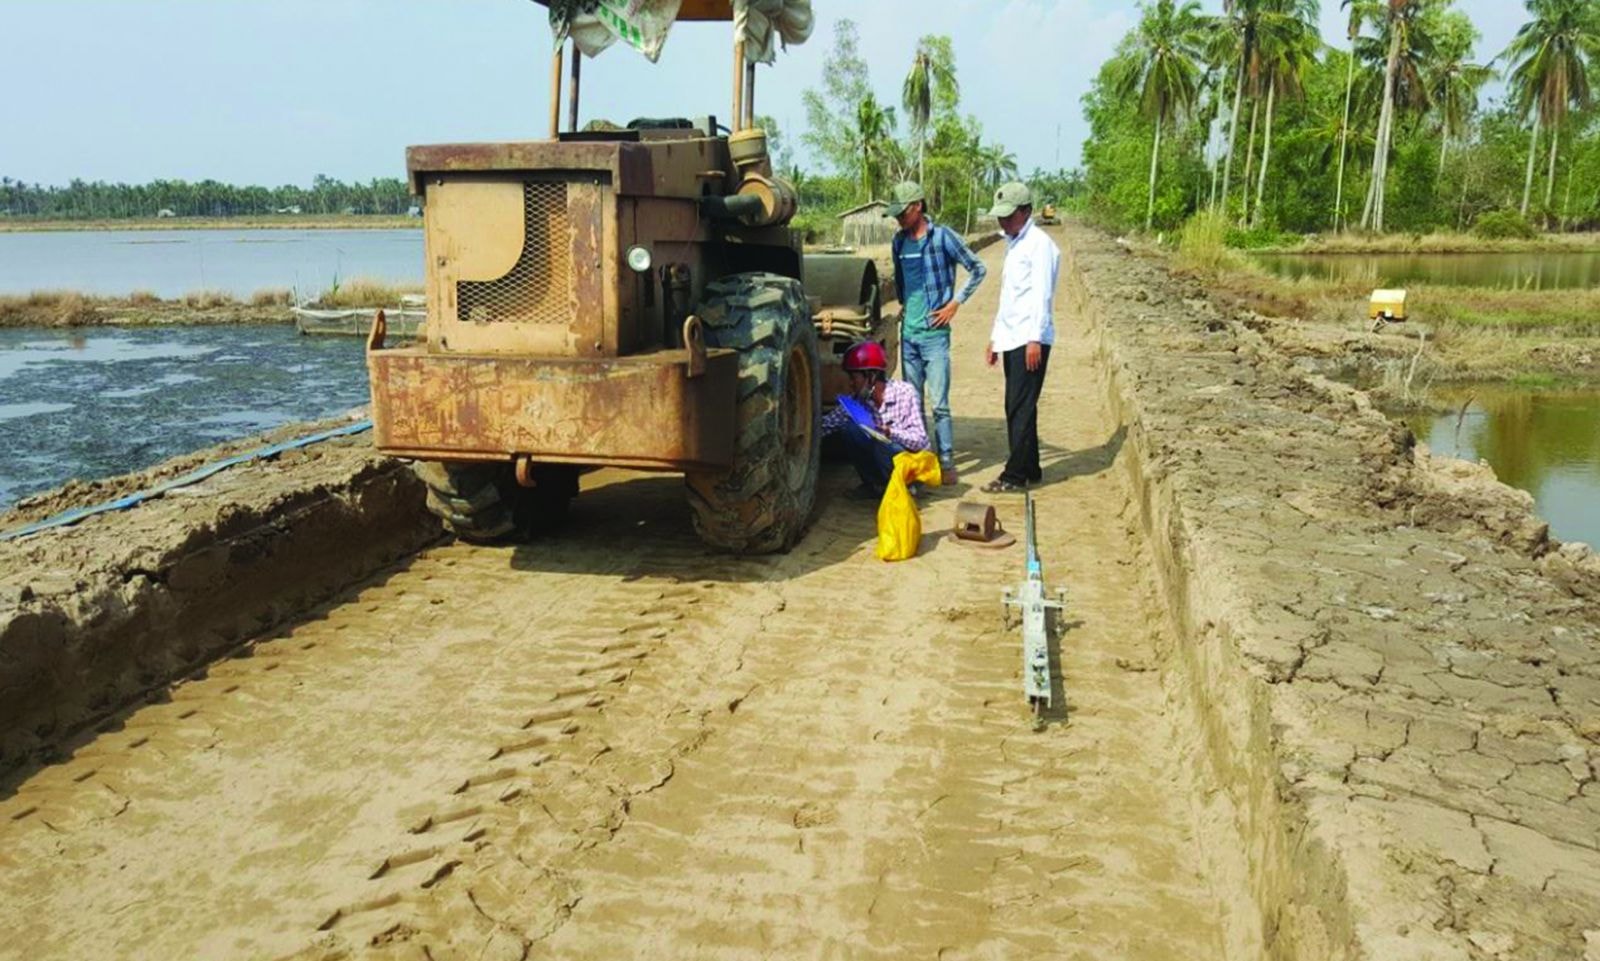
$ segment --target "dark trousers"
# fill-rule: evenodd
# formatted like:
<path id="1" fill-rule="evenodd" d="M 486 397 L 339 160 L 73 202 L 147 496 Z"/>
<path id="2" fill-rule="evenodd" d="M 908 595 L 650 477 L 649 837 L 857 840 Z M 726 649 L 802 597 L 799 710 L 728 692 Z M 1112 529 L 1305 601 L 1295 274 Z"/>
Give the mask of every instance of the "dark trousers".
<path id="1" fill-rule="evenodd" d="M 873 493 L 882 495 L 893 472 L 893 457 L 904 450 L 900 445 L 877 440 L 852 421 L 825 439 L 854 466 L 863 486 Z"/>
<path id="2" fill-rule="evenodd" d="M 1036 483 L 1042 479 L 1037 422 L 1037 405 L 1042 389 L 1051 349 L 1049 345 L 1042 345 L 1040 363 L 1037 370 L 1028 371 L 1026 367 L 1026 346 L 1007 351 L 1002 354 L 1006 386 L 1005 407 L 1009 447 L 1009 456 L 1001 475 L 1002 479 L 1015 484 Z"/>

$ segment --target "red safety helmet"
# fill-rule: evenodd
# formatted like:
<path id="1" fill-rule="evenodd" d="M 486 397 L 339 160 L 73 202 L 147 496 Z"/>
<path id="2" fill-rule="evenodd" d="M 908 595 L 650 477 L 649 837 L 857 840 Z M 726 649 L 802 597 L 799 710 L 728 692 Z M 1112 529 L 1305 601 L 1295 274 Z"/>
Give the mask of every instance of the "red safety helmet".
<path id="1" fill-rule="evenodd" d="M 873 341 L 867 341 L 855 345 L 846 353 L 842 365 L 846 372 L 874 370 L 887 373 L 887 357 L 882 345 Z"/>

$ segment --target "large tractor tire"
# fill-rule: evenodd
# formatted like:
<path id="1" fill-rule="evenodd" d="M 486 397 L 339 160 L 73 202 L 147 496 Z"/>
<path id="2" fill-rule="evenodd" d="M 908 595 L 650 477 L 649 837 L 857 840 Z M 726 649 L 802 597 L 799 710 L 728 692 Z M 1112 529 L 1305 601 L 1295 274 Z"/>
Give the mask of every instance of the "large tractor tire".
<path id="1" fill-rule="evenodd" d="M 754 554 L 788 551 L 805 532 L 813 509 L 820 461 L 820 367 L 816 336 L 803 286 L 795 279 L 763 272 L 733 275 L 708 284 L 698 312 L 708 347 L 738 350 L 737 435 L 733 465 L 725 471 L 688 474 L 686 480 L 695 530 L 708 545 L 737 553 Z"/>
<path id="2" fill-rule="evenodd" d="M 446 529 L 463 540 L 475 543 L 493 543 L 522 539 L 558 524 L 565 516 L 570 500 L 577 493 L 576 470 L 557 468 L 535 468 L 539 486 L 530 489 L 518 486 L 511 464 L 478 464 L 418 461 L 412 468 L 428 488 L 426 503 L 429 510 L 440 519 Z"/>

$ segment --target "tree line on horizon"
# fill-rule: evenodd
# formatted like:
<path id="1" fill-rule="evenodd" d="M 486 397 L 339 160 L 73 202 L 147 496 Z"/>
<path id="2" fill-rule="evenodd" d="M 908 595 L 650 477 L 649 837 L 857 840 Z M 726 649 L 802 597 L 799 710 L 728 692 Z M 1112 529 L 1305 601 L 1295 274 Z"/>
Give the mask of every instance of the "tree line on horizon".
<path id="1" fill-rule="evenodd" d="M 1042 199 L 1065 203 L 1085 192 L 1085 175 L 1075 170 L 1021 172 L 1015 154 L 985 134 L 976 116 L 962 112 L 961 91 L 951 37 L 933 34 L 920 37 L 905 75 L 889 96 L 874 88 L 868 62 L 860 52 L 857 24 L 848 19 L 837 21 L 820 88 L 802 92 L 807 126 L 798 139 L 815 161 L 814 169 L 804 169 L 772 117 L 756 118 L 768 132 L 770 149 L 781 174 L 794 183 L 802 204 L 796 226 L 813 239 L 826 239 L 837 231 L 833 221 L 841 211 L 874 200 L 884 200 L 896 181 L 917 179 L 928 193 L 929 209 L 943 222 L 970 232 L 988 207 L 993 188 L 1007 179 L 1026 179 Z M 74 180 L 66 186 L 46 186 L 0 177 L 0 217 L 73 220 L 150 218 L 166 210 L 179 217 L 221 217 L 263 215 L 298 207 L 304 214 L 404 214 L 416 202 L 400 178 L 348 184 L 318 174 L 310 188 L 237 186 L 214 181 L 160 180 L 141 185 Z"/>
<path id="2" fill-rule="evenodd" d="M 266 215 L 291 211 L 314 215 L 404 215 L 416 201 L 401 178 L 376 178 L 366 183 L 347 183 L 318 174 L 309 188 L 292 185 L 276 187 L 230 185 L 209 179 L 197 182 L 178 180 L 157 180 L 147 184 L 110 183 L 75 179 L 65 186 L 30 184 L 0 176 L 0 217 L 48 220 L 152 219 L 170 211 L 171 216 L 217 218 Z"/>
<path id="3" fill-rule="evenodd" d="M 1317 0 L 1223 0 L 1221 14 L 1206 14 L 1196 0 L 1141 0 L 1140 19 L 1100 69 L 1083 106 L 1092 131 L 1084 151 L 1087 212 L 1118 227 L 1171 228 L 1204 211 L 1227 220 L 1235 230 L 1263 235 L 1358 230 L 1374 232 L 1478 229 L 1495 234 L 1590 228 L 1600 224 L 1600 113 L 1592 92 L 1600 78 L 1600 0 L 1523 0 L 1527 18 L 1507 48 L 1482 61 L 1474 56 L 1482 35 L 1454 0 L 1340 0 L 1349 50 L 1322 42 Z M 1483 88 L 1500 78 L 1506 95 L 1484 104 Z"/>

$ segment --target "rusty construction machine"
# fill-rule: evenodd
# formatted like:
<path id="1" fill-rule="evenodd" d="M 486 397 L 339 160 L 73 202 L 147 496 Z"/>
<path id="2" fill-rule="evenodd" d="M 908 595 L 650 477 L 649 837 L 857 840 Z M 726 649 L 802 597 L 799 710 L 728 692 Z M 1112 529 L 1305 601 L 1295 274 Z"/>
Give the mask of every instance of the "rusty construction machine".
<path id="1" fill-rule="evenodd" d="M 805 254 L 790 222 L 797 209 L 796 191 L 774 174 L 763 131 L 754 127 L 755 58 L 746 57 L 746 0 L 645 0 L 666 6 L 674 19 L 734 22 L 732 129 L 719 128 L 714 119 L 637 120 L 622 128 L 577 130 L 582 50 L 558 37 L 552 73 L 549 140 L 421 146 L 406 151 L 410 185 L 424 202 L 427 338 L 414 346 L 388 347 L 377 323 L 367 343 L 375 442 L 384 453 L 411 459 L 428 487 L 428 507 L 458 536 L 483 542 L 526 535 L 563 514 L 585 470 L 608 467 L 683 473 L 695 530 L 710 546 L 744 554 L 788 550 L 805 531 L 816 498 L 822 405 L 847 386 L 838 359 L 858 339 L 892 340 L 894 324 L 884 321 L 877 270 L 866 257 Z M 568 129 L 559 130 L 564 58 L 570 63 Z"/>

